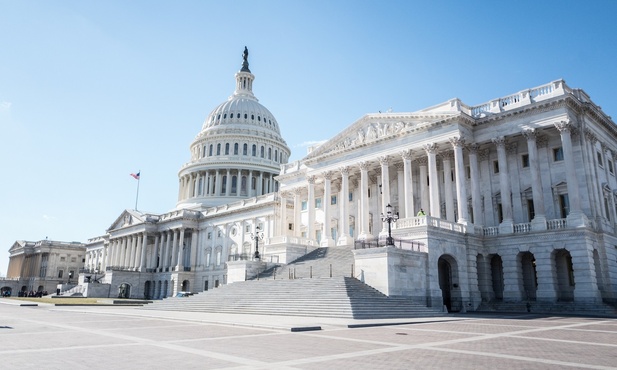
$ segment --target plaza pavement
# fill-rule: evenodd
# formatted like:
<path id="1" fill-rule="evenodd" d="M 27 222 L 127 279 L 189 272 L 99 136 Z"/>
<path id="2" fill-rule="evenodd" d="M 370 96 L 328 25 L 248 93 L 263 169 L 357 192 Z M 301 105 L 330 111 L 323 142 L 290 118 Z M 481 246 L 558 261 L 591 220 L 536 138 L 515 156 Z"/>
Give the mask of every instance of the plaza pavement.
<path id="1" fill-rule="evenodd" d="M 617 318 L 563 317 L 531 314 L 493 315 L 453 315 L 435 318 L 384 320 L 358 320 L 340 319 L 154 311 L 130 307 L 58 307 L 50 305 L 20 306 L 19 302 L 0 299 L 0 370 L 23 369 L 284 369 L 589 369 L 617 369 Z"/>

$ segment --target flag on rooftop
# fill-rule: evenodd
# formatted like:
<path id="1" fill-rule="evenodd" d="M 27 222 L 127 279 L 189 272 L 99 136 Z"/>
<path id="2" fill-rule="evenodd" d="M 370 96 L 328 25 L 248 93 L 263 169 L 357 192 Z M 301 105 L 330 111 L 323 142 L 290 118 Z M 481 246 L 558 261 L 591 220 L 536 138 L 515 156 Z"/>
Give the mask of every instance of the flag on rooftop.
<path id="1" fill-rule="evenodd" d="M 140 178 L 140 172 L 135 173 L 137 174 L 133 173 L 131 173 L 130 176 L 131 176 L 135 179 L 139 180 Z"/>

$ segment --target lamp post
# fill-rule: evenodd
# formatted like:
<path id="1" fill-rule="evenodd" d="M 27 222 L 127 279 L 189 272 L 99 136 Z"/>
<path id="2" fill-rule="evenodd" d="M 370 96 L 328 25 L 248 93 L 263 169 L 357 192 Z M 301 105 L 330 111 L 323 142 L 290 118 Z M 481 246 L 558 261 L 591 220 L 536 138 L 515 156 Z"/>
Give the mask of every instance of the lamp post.
<path id="1" fill-rule="evenodd" d="M 260 256 L 258 248 L 259 248 L 259 240 L 262 240 L 264 236 L 262 231 L 257 227 L 255 230 L 255 232 L 251 232 L 251 239 L 255 241 L 255 248 L 254 259 L 260 259 Z"/>
<path id="2" fill-rule="evenodd" d="M 392 237 L 391 230 L 391 224 L 399 219 L 399 216 L 398 211 L 395 215 L 392 211 L 392 207 L 389 203 L 386 207 L 386 214 L 382 213 L 381 216 L 382 221 L 388 223 L 388 236 L 386 240 L 386 246 L 394 245 L 394 241 Z"/>

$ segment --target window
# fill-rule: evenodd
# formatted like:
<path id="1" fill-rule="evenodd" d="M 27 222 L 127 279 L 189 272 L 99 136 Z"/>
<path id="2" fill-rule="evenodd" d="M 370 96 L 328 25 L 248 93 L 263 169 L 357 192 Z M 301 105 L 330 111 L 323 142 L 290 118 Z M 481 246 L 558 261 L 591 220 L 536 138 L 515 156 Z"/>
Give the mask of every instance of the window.
<path id="1" fill-rule="evenodd" d="M 248 155 L 248 144 L 244 143 L 246 144 L 243 144 L 243 155 L 246 155 L 244 156 Z"/>
<path id="2" fill-rule="evenodd" d="M 614 174 L 613 162 L 609 159 L 608 161 L 607 159 L 607 164 L 610 174 Z"/>
<path id="3" fill-rule="evenodd" d="M 278 162 L 278 151 L 279 150 L 275 149 L 274 161 L 277 162 Z"/>
<path id="4" fill-rule="evenodd" d="M 605 211 L 606 215 L 606 218 L 609 222 L 611 220 L 610 213 L 609 203 L 609 199 L 605 197 L 604 200 Z"/>
<path id="5" fill-rule="evenodd" d="M 225 146 L 225 155 L 229 155 L 230 146 L 229 143 L 226 143 Z"/>
<path id="6" fill-rule="evenodd" d="M 467 179 L 471 179 L 471 173 L 470 166 L 466 166 L 466 177 Z"/>
<path id="7" fill-rule="evenodd" d="M 261 146 L 260 151 L 260 157 L 263 158 L 265 157 L 265 150 L 264 146 Z"/>
<path id="8" fill-rule="evenodd" d="M 234 146 L 234 153 L 232 154 L 237 155 L 238 155 L 239 148 L 239 144 L 237 143 L 235 143 Z"/>
<path id="9" fill-rule="evenodd" d="M 207 152 L 207 147 L 205 144 L 203 147 L 202 157 L 205 157 Z"/>
<path id="10" fill-rule="evenodd" d="M 322 208 L 322 198 L 316 198 L 315 201 L 315 208 Z"/>
<path id="11" fill-rule="evenodd" d="M 498 202 L 497 207 L 498 222 L 501 223 L 503 222 L 503 213 L 502 204 Z"/>
<path id="12" fill-rule="evenodd" d="M 247 233 L 251 231 L 251 227 L 250 225 L 246 225 L 245 228 L 245 232 L 247 232 Z"/>
<path id="13" fill-rule="evenodd" d="M 371 198 L 371 190 L 369 187 L 368 192 L 368 198 Z"/>
<path id="14" fill-rule="evenodd" d="M 494 174 L 500 173 L 499 172 L 499 162 L 497 161 L 493 161 L 493 168 Z"/>
<path id="15" fill-rule="evenodd" d="M 217 144 L 217 150 L 216 154 L 217 156 L 221 154 L 221 144 L 219 144 L 221 143 Z"/>
<path id="16" fill-rule="evenodd" d="M 331 234 L 332 238 L 336 241 L 338 238 L 337 233 L 337 229 L 335 228 L 331 228 Z"/>
<path id="17" fill-rule="evenodd" d="M 72 257 L 71 259 L 71 263 L 72 261 L 73 263 L 77 261 L 76 257 Z"/>
<path id="18" fill-rule="evenodd" d="M 210 240 L 212 239 L 212 232 L 208 232 L 207 235 L 207 239 Z"/>
<path id="19" fill-rule="evenodd" d="M 301 210 L 306 210 L 307 208 L 307 201 L 302 201 L 301 206 Z"/>
<path id="20" fill-rule="evenodd" d="M 350 202 L 353 201 L 353 192 L 349 192 L 349 197 L 348 199 Z"/>
<path id="21" fill-rule="evenodd" d="M 254 158 L 257 154 L 256 155 L 257 151 L 257 148 L 255 144 L 253 144 L 252 147 L 252 156 L 254 156 Z"/>
<path id="22" fill-rule="evenodd" d="M 62 278 L 63 276 L 63 270 L 58 270 L 58 278 Z"/>
<path id="23" fill-rule="evenodd" d="M 563 147 L 553 148 L 553 160 L 556 161 L 563 161 L 564 157 L 563 156 Z"/>
<path id="24" fill-rule="evenodd" d="M 289 223 L 288 226 L 288 230 L 293 230 L 293 223 Z"/>
<path id="25" fill-rule="evenodd" d="M 212 156 L 213 154 L 213 144 L 210 144 L 209 149 L 209 154 L 207 155 Z"/>
<path id="26" fill-rule="evenodd" d="M 530 164 L 529 163 L 529 155 L 527 154 L 523 154 L 521 157 L 521 161 L 523 169 L 524 168 L 528 168 Z"/>
<path id="27" fill-rule="evenodd" d="M 331 205 L 336 205 L 337 203 L 337 197 L 338 196 L 334 195 L 332 196 L 331 197 Z"/>
<path id="28" fill-rule="evenodd" d="M 226 193 L 227 181 L 227 177 L 226 175 L 222 177 L 222 186 L 221 191 L 222 193 Z"/>
<path id="29" fill-rule="evenodd" d="M 528 220 L 530 221 L 534 219 L 535 215 L 535 213 L 534 204 L 532 199 L 527 199 L 527 200 Z"/>
<path id="30" fill-rule="evenodd" d="M 559 205 L 560 217 L 562 218 L 566 218 L 569 213 L 569 201 L 568 194 L 562 194 L 560 195 L 559 196 Z"/>
<path id="31" fill-rule="evenodd" d="M 272 160 L 272 148 L 268 148 L 268 159 L 271 160 Z"/>
<path id="32" fill-rule="evenodd" d="M 603 163 L 602 156 L 601 152 L 597 152 L 597 162 L 600 167 L 603 167 Z"/>
<path id="33" fill-rule="evenodd" d="M 231 193 L 233 194 L 237 194 L 237 176 L 232 176 Z"/>
<path id="34" fill-rule="evenodd" d="M 63 262 L 67 261 L 66 260 L 66 257 L 60 257 L 60 261 Z"/>

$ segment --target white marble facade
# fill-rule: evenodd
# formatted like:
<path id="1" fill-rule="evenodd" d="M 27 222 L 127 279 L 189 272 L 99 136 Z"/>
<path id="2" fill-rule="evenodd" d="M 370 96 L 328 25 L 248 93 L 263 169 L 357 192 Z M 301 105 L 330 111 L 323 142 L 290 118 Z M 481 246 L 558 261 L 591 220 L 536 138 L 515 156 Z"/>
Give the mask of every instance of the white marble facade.
<path id="1" fill-rule="evenodd" d="M 581 89 L 571 89 L 562 79 L 472 107 L 456 99 L 415 112 L 367 114 L 298 161 L 287 163 L 290 152 L 271 113 L 252 94 L 253 77 L 246 60 L 236 78 L 236 92 L 210 114 L 190 148 L 192 158 L 179 172 L 178 209 L 161 215 L 127 210 L 114 222 L 105 235 L 89 240 L 85 269 L 105 273 L 105 280 L 116 291 L 135 297 L 162 298 L 183 290 L 200 291 L 228 283 L 226 262 L 251 259 L 255 248 L 251 235 L 258 227 L 266 235 L 261 245 L 262 263 L 285 263 L 316 247 L 345 248 L 385 241 L 388 226 L 379 217 L 389 203 L 400 216 L 391 231 L 400 248 L 387 247 L 355 250 L 357 276 L 386 294 L 412 296 L 431 305 L 445 304 L 453 310 L 474 309 L 483 301 L 570 301 L 586 303 L 614 302 L 617 297 L 617 211 L 616 194 L 617 126 Z M 130 294 L 120 286 L 130 287 Z"/>

